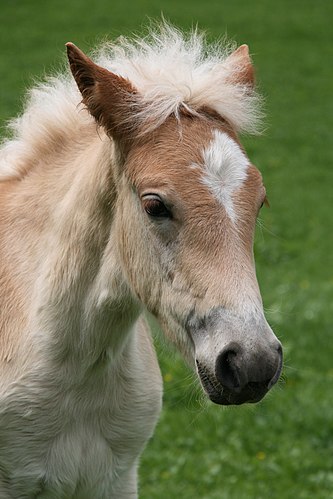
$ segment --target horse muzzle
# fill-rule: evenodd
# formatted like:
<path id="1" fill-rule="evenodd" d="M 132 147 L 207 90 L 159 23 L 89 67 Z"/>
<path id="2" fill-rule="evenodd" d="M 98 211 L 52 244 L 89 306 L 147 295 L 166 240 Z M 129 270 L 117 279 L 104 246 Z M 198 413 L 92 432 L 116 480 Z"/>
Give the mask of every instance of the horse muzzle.
<path id="1" fill-rule="evenodd" d="M 197 359 L 196 362 L 198 374 L 204 389 L 212 402 L 222 405 L 239 405 L 245 403 L 254 403 L 260 401 L 270 389 L 278 381 L 282 368 L 282 346 L 277 340 L 269 349 L 264 349 L 260 351 L 247 352 L 238 344 L 232 341 L 229 345 L 225 346 L 218 356 L 215 363 L 215 372 L 213 372 L 204 364 Z"/>

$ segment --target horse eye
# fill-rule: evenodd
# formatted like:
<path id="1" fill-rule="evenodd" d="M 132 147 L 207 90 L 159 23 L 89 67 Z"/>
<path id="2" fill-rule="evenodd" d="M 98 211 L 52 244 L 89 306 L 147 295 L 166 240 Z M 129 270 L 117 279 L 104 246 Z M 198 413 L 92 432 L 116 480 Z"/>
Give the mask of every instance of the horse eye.
<path id="1" fill-rule="evenodd" d="M 156 195 L 147 195 L 143 197 L 143 205 L 144 209 L 149 216 L 155 218 L 171 218 L 171 214 L 160 198 Z"/>
<path id="2" fill-rule="evenodd" d="M 261 205 L 260 208 L 261 208 L 265 205 L 266 207 L 270 207 L 270 204 L 268 200 L 267 196 L 265 196 L 264 200 Z"/>

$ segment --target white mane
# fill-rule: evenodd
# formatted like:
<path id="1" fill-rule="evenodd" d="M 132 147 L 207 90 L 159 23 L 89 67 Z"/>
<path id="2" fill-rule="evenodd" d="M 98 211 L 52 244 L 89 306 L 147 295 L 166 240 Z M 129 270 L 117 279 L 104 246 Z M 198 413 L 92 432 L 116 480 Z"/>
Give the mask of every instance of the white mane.
<path id="1" fill-rule="evenodd" d="M 233 47 L 219 44 L 207 46 L 203 36 L 194 31 L 187 37 L 171 26 L 163 24 L 157 32 L 152 30 L 147 38 L 130 40 L 121 37 L 115 43 L 103 45 L 94 58 L 98 64 L 128 79 L 139 92 L 141 102 L 145 105 L 139 106 L 138 119 L 147 120 L 156 127 L 165 121 L 174 112 L 177 117 L 181 105 L 193 113 L 203 107 L 209 107 L 230 122 L 237 131 L 253 133 L 257 131 L 260 115 L 260 99 L 254 91 L 245 84 L 234 84 L 233 75 L 238 69 L 227 61 Z M 12 132 L 12 138 L 4 142 L 0 152 L 0 179 L 21 176 L 36 152 L 41 150 L 41 141 L 48 150 L 52 149 L 52 134 L 67 136 L 94 126 L 93 118 L 80 106 L 81 96 L 72 77 L 68 74 L 50 78 L 47 82 L 30 90 L 25 110 L 21 117 L 12 121 L 9 126 Z"/>

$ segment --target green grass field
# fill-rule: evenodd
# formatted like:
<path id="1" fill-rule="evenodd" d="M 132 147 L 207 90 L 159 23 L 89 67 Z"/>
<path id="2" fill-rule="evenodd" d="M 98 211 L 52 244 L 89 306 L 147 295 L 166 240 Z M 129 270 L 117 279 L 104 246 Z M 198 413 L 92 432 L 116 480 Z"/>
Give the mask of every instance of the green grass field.
<path id="1" fill-rule="evenodd" d="M 33 79 L 51 71 L 64 61 L 64 42 L 72 41 L 87 50 L 106 38 L 141 30 L 148 17 L 159 18 L 162 11 L 166 18 L 186 29 L 197 23 L 213 40 L 226 33 L 239 43 L 248 43 L 253 56 L 261 89 L 266 98 L 266 131 L 260 138 L 246 137 L 243 141 L 250 157 L 263 173 L 271 207 L 262 209 L 257 230 L 255 248 L 258 275 L 268 319 L 284 344 L 285 364 L 283 380 L 259 405 L 225 409 L 207 402 L 201 393 L 193 376 L 176 354 L 170 354 L 170 348 L 157 338 L 165 385 L 164 409 L 158 428 L 143 457 L 140 473 L 140 498 L 145 499 L 206 499 L 333 498 L 333 349 L 332 328 L 333 306 L 333 149 L 332 144 L 333 116 L 333 3 L 329 0 L 232 1 L 210 0 L 129 1 L 83 0 L 2 0 L 0 12 L 1 31 L 0 74 L 0 110 L 1 124 L 20 109 L 25 87 L 32 85 Z"/>

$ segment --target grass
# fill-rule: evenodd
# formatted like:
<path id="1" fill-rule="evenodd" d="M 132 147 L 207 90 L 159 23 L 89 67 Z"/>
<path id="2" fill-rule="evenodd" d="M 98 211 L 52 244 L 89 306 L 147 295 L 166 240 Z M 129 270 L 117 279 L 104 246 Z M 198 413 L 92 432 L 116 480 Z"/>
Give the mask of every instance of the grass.
<path id="1" fill-rule="evenodd" d="M 186 28 L 198 23 L 212 40 L 226 32 L 239 43 L 248 43 L 253 53 L 261 88 L 267 100 L 267 131 L 261 138 L 244 138 L 248 154 L 263 172 L 271 208 L 262 210 L 255 243 L 257 270 L 268 318 L 284 345 L 286 359 L 283 380 L 260 405 L 225 409 L 211 404 L 204 400 L 193 377 L 176 354 L 172 354 L 157 336 L 157 342 L 165 383 L 164 409 L 158 428 L 142 459 L 140 495 L 142 499 L 194 498 L 215 499 L 308 498 L 325 499 L 333 496 L 333 406 L 332 402 L 333 358 L 332 324 L 333 308 L 333 255 L 332 221 L 333 151 L 331 137 L 333 127 L 332 70 L 332 33 L 333 3 L 326 0 L 281 0 L 277 2 L 262 0 L 225 2 L 192 0 L 156 2 L 149 0 L 115 2 L 78 0 L 64 1 L 13 0 L 1 4 L 1 48 L 0 63 L 1 79 L 0 110 L 2 123 L 18 111 L 26 86 L 31 84 L 33 78 L 51 70 L 63 60 L 64 43 L 70 39 L 86 50 L 108 35 L 112 37 L 140 29 L 148 17 L 159 17 L 161 12 L 172 21 Z"/>

